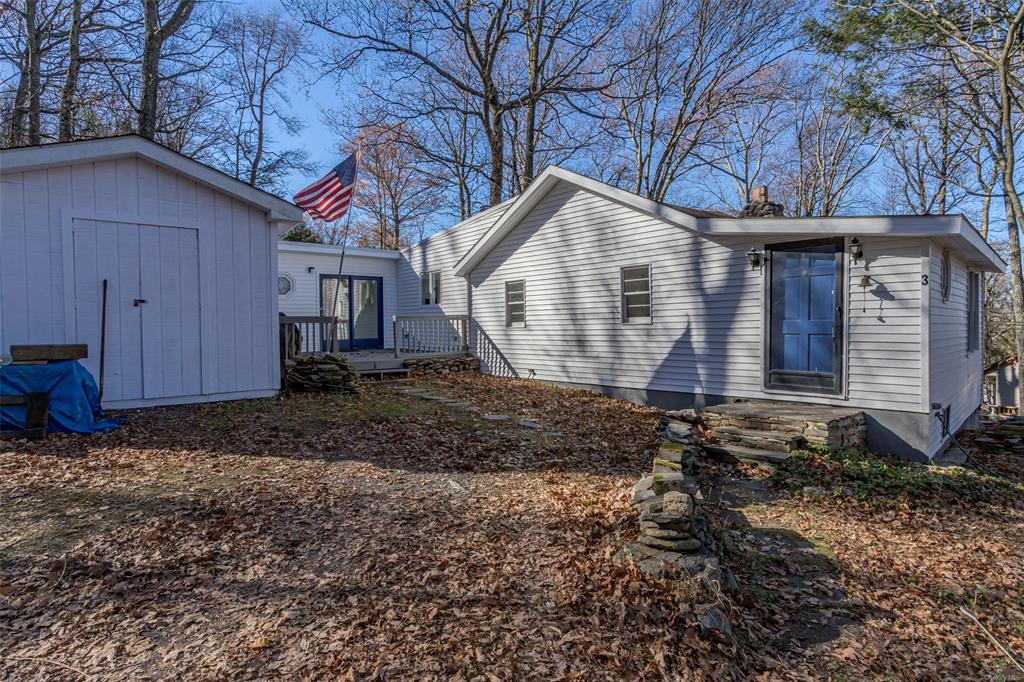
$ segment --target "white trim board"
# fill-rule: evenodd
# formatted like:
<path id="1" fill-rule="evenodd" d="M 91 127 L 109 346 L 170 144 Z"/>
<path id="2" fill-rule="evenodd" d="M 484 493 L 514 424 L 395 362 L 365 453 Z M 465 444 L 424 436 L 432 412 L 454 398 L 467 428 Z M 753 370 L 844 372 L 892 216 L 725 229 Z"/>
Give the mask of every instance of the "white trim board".
<path id="1" fill-rule="evenodd" d="M 281 240 L 277 243 L 279 251 L 337 256 L 341 255 L 344 247 L 337 245 L 318 244 L 286 240 Z M 359 247 L 346 247 L 344 251 L 347 256 L 378 258 L 390 260 L 397 260 L 401 258 L 401 252 L 397 250 L 389 250 Z"/>
<path id="2" fill-rule="evenodd" d="M 195 394 L 191 395 L 144 399 L 104 402 L 102 406 L 104 410 L 134 409 L 139 408 L 217 402 L 244 399 L 265 398 L 274 397 L 279 391 L 271 389 L 244 391 L 209 394 Z"/>

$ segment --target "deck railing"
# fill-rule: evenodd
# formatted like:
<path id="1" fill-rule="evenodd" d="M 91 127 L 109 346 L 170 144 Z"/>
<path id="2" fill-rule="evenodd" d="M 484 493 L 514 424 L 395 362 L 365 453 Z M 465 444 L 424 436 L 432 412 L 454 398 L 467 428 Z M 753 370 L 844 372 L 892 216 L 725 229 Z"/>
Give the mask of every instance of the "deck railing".
<path id="1" fill-rule="evenodd" d="M 280 333 L 282 357 L 286 358 L 294 356 L 319 354 L 337 349 L 339 341 L 347 341 L 341 337 L 343 330 L 338 317 L 307 316 L 280 316 Z"/>
<path id="2" fill-rule="evenodd" d="M 469 316 L 463 315 L 452 316 L 434 315 L 419 316 L 409 315 L 398 315 L 393 318 L 396 358 L 408 355 L 466 353 L 469 349 Z"/>

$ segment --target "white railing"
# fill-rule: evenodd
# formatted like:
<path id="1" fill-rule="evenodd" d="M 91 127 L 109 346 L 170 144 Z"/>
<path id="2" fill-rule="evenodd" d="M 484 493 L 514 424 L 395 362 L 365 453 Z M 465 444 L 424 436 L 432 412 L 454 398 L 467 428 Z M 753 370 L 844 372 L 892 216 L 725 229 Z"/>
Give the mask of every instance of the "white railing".
<path id="1" fill-rule="evenodd" d="M 395 346 L 395 357 L 402 357 L 408 355 L 465 353 L 469 351 L 469 331 L 470 321 L 467 315 L 455 316 L 429 315 L 424 316 L 406 315 L 398 315 L 393 318 Z"/>
<path id="2" fill-rule="evenodd" d="M 344 337 L 344 329 L 338 317 L 308 316 L 279 316 L 282 357 L 288 358 L 293 356 L 314 355 L 337 350 L 343 345 L 347 347 L 347 341 Z"/>

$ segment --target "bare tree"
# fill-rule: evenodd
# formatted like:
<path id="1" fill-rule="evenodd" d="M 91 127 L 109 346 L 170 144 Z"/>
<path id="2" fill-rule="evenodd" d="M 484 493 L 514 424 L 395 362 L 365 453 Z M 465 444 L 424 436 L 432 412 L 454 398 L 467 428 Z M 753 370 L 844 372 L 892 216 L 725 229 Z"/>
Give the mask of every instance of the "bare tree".
<path id="1" fill-rule="evenodd" d="M 409 144 L 405 138 L 416 137 L 416 133 L 401 126 L 389 128 L 370 126 L 362 128 L 358 141 L 361 151 L 358 181 L 354 202 L 360 217 L 353 222 L 353 238 L 361 245 L 385 249 L 401 248 L 423 238 L 427 227 L 442 204 L 444 187 L 437 177 L 423 167 L 424 160 L 415 154 L 416 143 Z"/>
<path id="2" fill-rule="evenodd" d="M 3 52 L 6 58 L 17 65 L 17 80 L 10 120 L 7 126 L 7 144 L 39 144 L 43 137 L 43 105 L 44 93 L 50 80 L 44 70 L 47 57 L 51 51 L 61 47 L 68 35 L 69 4 L 64 0 L 25 0 L 21 2 L 0 2 L 0 17 L 4 17 Z"/>
<path id="3" fill-rule="evenodd" d="M 920 79 L 921 84 L 911 88 L 906 94 L 902 108 L 907 112 L 900 127 L 890 138 L 886 150 L 897 185 L 901 188 L 902 200 L 898 209 L 918 214 L 945 214 L 959 206 L 968 196 L 964 188 L 967 184 L 969 170 L 972 138 L 969 126 L 954 101 L 956 95 L 950 87 L 950 75 L 940 68 Z"/>
<path id="4" fill-rule="evenodd" d="M 167 40 L 181 29 L 188 20 L 195 6 L 195 0 L 175 0 L 170 8 L 163 6 L 160 0 L 140 0 L 142 9 L 144 38 L 140 69 L 140 94 L 138 108 L 138 134 L 151 140 L 156 136 L 158 116 L 157 108 L 161 81 L 160 66 L 163 48 Z M 170 16 L 164 21 L 161 16 L 164 9 L 171 9 Z"/>
<path id="5" fill-rule="evenodd" d="M 290 113 L 289 77 L 291 69 L 301 61 L 302 37 L 296 26 L 290 25 L 277 11 L 240 10 L 231 13 L 218 29 L 219 39 L 227 48 L 221 88 L 228 94 L 228 106 L 233 106 L 226 118 L 231 127 L 230 144 L 223 152 L 225 158 L 222 165 L 236 177 L 262 189 L 280 190 L 282 177 L 295 170 L 312 170 L 306 153 L 299 149 L 270 150 L 270 123 L 280 124 L 289 134 L 297 134 L 302 128 L 301 122 Z"/>
<path id="6" fill-rule="evenodd" d="M 513 0 L 485 0 L 481 2 L 455 4 L 445 0 L 426 0 L 410 6 L 372 1 L 316 3 L 311 0 L 291 0 L 306 21 L 337 38 L 325 60 L 330 69 L 344 69 L 365 57 L 376 56 L 380 67 L 390 74 L 389 82 L 368 84 L 367 94 L 378 98 L 391 117 L 381 123 L 416 122 L 438 115 L 464 114 L 479 126 L 487 151 L 485 171 L 490 203 L 500 202 L 504 193 L 507 161 L 506 119 L 509 111 L 537 105 L 543 100 L 599 91 L 606 84 L 597 80 L 598 69 L 588 66 L 591 55 L 599 49 L 611 30 L 599 18 L 608 17 L 607 4 L 597 0 L 570 0 L 560 3 Z"/>
<path id="7" fill-rule="evenodd" d="M 764 185 L 771 186 L 777 184 L 780 169 L 791 148 L 785 143 L 793 112 L 793 87 L 790 82 L 792 70 L 787 64 L 780 63 L 755 75 L 757 95 L 748 103 L 726 111 L 716 125 L 707 156 L 702 155 L 708 165 L 711 183 L 708 188 L 723 204 L 738 209 L 750 202 L 754 188 Z"/>
<path id="8" fill-rule="evenodd" d="M 659 0 L 640 12 L 622 38 L 627 50 L 621 76 L 608 92 L 616 112 L 615 122 L 628 146 L 633 191 L 656 200 L 664 200 L 673 184 L 693 167 L 706 163 L 705 155 L 721 131 L 725 116 L 756 96 L 754 76 L 787 53 L 799 28 L 797 6 L 789 0 L 683 0 Z"/>
<path id="9" fill-rule="evenodd" d="M 784 202 L 796 216 L 833 216 L 850 209 L 859 182 L 874 165 L 896 129 L 896 124 L 891 118 L 866 116 L 850 109 L 842 96 L 849 73 L 841 68 L 830 72 L 824 65 L 816 65 L 808 79 L 807 95 L 800 101 L 792 129 L 793 159 L 781 169 Z"/>

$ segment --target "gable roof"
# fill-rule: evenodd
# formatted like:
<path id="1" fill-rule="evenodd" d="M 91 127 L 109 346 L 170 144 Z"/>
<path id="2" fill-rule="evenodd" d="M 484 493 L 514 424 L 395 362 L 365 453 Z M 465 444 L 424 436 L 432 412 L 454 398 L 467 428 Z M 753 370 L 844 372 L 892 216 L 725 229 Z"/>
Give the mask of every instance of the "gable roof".
<path id="1" fill-rule="evenodd" d="M 970 264 L 986 272 L 1003 272 L 1006 264 L 963 215 L 920 216 L 864 216 L 737 218 L 711 211 L 699 211 L 652 200 L 556 166 L 548 166 L 493 225 L 456 264 L 454 269 L 457 276 L 467 276 L 483 259 L 541 200 L 558 183 L 563 182 L 681 228 L 696 235 L 708 237 L 725 236 L 768 237 L 872 236 L 933 238 L 954 249 Z"/>
<path id="2" fill-rule="evenodd" d="M 302 221 L 303 212 L 301 208 L 268 192 L 256 188 L 216 169 L 140 136 L 128 135 L 0 149 L 0 172 L 21 172 L 57 166 L 130 157 L 141 158 L 170 169 L 246 203 L 260 207 L 267 211 L 269 220 L 291 225 Z"/>

